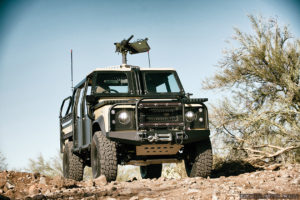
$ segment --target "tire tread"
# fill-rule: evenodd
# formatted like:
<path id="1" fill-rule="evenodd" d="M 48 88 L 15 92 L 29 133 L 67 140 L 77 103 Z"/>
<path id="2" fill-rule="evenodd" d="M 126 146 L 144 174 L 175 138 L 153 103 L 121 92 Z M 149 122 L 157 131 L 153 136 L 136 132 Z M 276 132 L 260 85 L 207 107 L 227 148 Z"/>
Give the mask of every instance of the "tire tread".
<path id="1" fill-rule="evenodd" d="M 100 172 L 101 174 L 106 176 L 107 181 L 112 181 L 116 180 L 117 174 L 118 165 L 117 162 L 117 154 L 116 143 L 112 141 L 107 138 L 99 131 L 97 132 L 96 132 L 94 136 L 96 140 L 97 140 L 96 145 L 99 151 L 98 158 L 100 161 Z"/>
<path id="2" fill-rule="evenodd" d="M 200 143 L 197 143 L 196 150 L 196 155 L 194 159 L 190 173 L 190 174 L 187 175 L 190 177 L 202 177 L 206 178 L 206 177 L 210 176 L 212 168 L 213 160 L 212 153 L 212 149 L 210 140 Z"/>
<path id="3" fill-rule="evenodd" d="M 81 159 L 77 156 L 71 151 L 73 146 L 73 142 L 68 142 L 65 147 L 65 153 L 68 154 L 63 156 L 68 156 L 69 163 L 63 163 L 69 165 L 68 172 L 65 172 L 64 170 L 64 177 L 67 178 L 72 179 L 77 181 L 81 181 L 83 178 L 83 171 L 84 165 Z"/>

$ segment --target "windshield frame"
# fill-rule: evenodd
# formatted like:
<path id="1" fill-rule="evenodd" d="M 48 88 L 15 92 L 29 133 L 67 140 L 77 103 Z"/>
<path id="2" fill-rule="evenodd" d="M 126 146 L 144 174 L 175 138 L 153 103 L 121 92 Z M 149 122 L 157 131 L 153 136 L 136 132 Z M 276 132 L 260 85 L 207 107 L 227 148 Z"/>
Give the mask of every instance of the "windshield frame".
<path id="1" fill-rule="evenodd" d="M 144 89 L 143 91 L 143 95 L 146 96 L 153 96 L 164 95 L 169 96 L 184 95 L 185 93 L 182 85 L 178 76 L 177 72 L 173 70 L 140 70 L 142 79 L 140 84 L 142 84 Z M 160 73 L 158 72 L 163 73 L 171 73 L 173 74 L 180 91 L 178 92 L 148 92 L 148 90 L 146 82 L 146 74 L 153 73 Z"/>

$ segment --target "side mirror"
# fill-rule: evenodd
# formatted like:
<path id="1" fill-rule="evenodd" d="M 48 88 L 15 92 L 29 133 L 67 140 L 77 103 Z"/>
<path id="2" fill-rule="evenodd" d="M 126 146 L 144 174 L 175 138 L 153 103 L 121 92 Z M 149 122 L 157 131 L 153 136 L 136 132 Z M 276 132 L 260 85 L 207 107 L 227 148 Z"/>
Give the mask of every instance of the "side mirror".
<path id="1" fill-rule="evenodd" d="M 97 98 L 93 95 L 86 95 L 86 100 L 89 104 L 93 104 L 97 103 Z"/>

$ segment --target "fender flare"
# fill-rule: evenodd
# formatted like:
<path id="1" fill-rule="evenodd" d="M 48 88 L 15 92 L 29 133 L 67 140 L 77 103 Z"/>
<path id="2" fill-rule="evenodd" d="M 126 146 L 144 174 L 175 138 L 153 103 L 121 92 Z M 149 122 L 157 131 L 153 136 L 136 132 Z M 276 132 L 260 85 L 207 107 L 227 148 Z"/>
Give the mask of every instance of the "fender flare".
<path id="1" fill-rule="evenodd" d="M 95 124 L 99 124 L 98 125 L 100 128 L 102 134 L 106 137 L 107 137 L 107 133 L 105 129 L 105 125 L 104 118 L 103 116 L 100 116 L 96 119 L 95 119 L 92 125 L 93 128 Z"/>

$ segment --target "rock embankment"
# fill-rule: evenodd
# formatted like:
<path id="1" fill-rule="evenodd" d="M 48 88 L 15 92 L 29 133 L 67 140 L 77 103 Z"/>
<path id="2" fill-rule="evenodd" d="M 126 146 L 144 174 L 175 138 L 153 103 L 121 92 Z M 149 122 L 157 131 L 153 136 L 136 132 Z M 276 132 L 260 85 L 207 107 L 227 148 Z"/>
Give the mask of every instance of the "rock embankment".
<path id="1" fill-rule="evenodd" d="M 276 171 L 268 170 L 241 174 L 237 176 L 232 176 L 226 177 L 222 176 L 215 178 L 193 178 L 171 179 L 162 178 L 156 179 L 133 180 L 128 182 L 107 182 L 104 176 L 94 180 L 79 182 L 59 177 L 50 178 L 39 174 L 33 174 L 21 172 L 7 171 L 0 172 L 0 199 L 81 199 L 132 199 L 130 200 L 147 199 L 229 199 L 258 198 L 264 195 L 265 199 L 273 197 L 289 199 L 300 199 L 300 165 L 290 165 Z"/>

